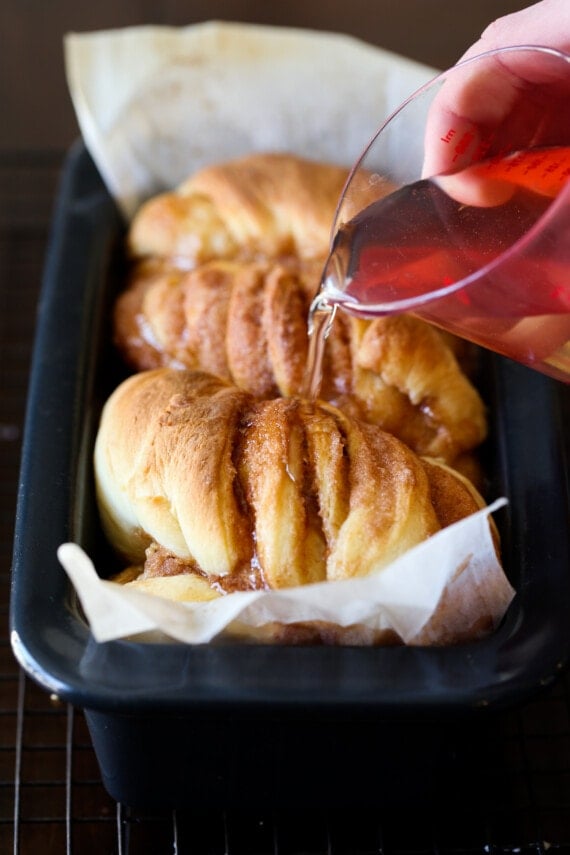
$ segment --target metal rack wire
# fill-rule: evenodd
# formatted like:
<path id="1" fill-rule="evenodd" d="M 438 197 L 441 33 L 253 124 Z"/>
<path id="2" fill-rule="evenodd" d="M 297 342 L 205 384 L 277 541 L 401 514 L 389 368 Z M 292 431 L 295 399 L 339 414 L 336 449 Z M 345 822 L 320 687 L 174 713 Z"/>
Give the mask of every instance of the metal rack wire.
<path id="1" fill-rule="evenodd" d="M 3 852 L 111 853 L 137 855 L 144 853 L 197 853 L 209 855 L 416 855 L 426 853 L 538 853 L 570 851 L 570 685 L 564 680 L 547 696 L 504 718 L 490 735 L 485 758 L 495 757 L 495 763 L 486 767 L 485 782 L 495 801 L 491 802 L 482 792 L 478 801 L 471 790 L 464 795 L 471 803 L 442 805 L 426 812 L 411 803 L 404 812 L 384 814 L 382 808 L 357 812 L 274 811 L 270 814 L 236 814 L 219 810 L 143 814 L 114 803 L 103 790 L 82 715 L 45 694 L 21 675 L 4 679 L 16 693 L 15 712 L 4 703 L 1 713 L 13 729 L 3 728 L 5 736 L 2 748 L 2 788 L 6 790 L 6 809 L 0 819 L 0 842 Z M 9 808 L 9 787 L 12 787 L 12 817 Z"/>
<path id="2" fill-rule="evenodd" d="M 482 753 L 477 745 L 467 779 L 449 781 L 444 800 L 429 808 L 410 803 L 403 810 L 386 812 L 381 808 L 327 812 L 276 810 L 268 814 L 256 811 L 253 793 L 251 812 L 232 813 L 213 808 L 209 811 L 142 813 L 117 804 L 104 791 L 82 714 L 44 692 L 21 674 L 9 648 L 8 612 L 10 554 L 27 375 L 41 272 L 60 156 L 12 156 L 0 161 L 0 382 L 2 411 L 0 415 L 0 641 L 0 852 L 20 855 L 60 853 L 138 855 L 169 853 L 203 855 L 417 855 L 456 853 L 527 853 L 570 852 L 570 678 L 564 677 L 543 696 L 517 711 L 505 714 L 486 729 Z M 394 787 L 406 787 L 404 769 L 401 781 L 394 781 Z"/>

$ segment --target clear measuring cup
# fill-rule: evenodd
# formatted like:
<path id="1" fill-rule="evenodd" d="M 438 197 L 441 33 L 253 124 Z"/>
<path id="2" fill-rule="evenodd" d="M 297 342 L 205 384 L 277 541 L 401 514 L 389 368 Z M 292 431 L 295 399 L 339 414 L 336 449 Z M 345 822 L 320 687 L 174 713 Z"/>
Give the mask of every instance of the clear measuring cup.
<path id="1" fill-rule="evenodd" d="M 570 57 L 555 50 L 534 46 L 520 46 L 491 51 L 458 64 L 415 92 L 380 128 L 352 170 L 337 210 L 330 253 L 317 301 L 319 308 L 337 306 L 364 317 L 408 311 L 449 331 L 567 382 L 570 376 Z"/>

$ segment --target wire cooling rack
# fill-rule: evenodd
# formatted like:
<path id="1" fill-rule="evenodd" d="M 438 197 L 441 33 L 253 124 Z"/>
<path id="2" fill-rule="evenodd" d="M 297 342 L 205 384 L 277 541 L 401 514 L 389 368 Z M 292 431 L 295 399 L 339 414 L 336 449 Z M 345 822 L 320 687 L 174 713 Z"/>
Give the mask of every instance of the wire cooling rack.
<path id="1" fill-rule="evenodd" d="M 448 781 L 440 801 L 428 808 L 411 802 L 401 810 L 385 812 L 381 806 L 330 812 L 312 810 L 257 812 L 253 792 L 251 811 L 234 813 L 213 806 L 207 811 L 141 813 L 115 803 L 103 789 L 83 714 L 45 693 L 21 673 L 11 653 L 8 635 L 9 570 L 27 377 L 41 274 L 53 199 L 61 160 L 57 155 L 2 156 L 0 169 L 0 619 L 0 852 L 27 855 L 59 853 L 137 855 L 322 855 L 439 855 L 570 852 L 570 678 L 564 677 L 544 695 L 519 710 L 502 715 L 485 729 L 483 743 L 474 746 L 467 777 Z M 406 769 L 393 786 L 406 789 Z"/>
<path id="2" fill-rule="evenodd" d="M 2 746 L 0 750 L 2 801 L 0 851 L 18 853 L 110 853 L 125 854 L 195 853 L 201 855 L 421 855 L 432 853 L 537 853 L 570 852 L 570 686 L 563 680 L 546 697 L 504 717 L 489 735 L 485 753 L 485 767 L 462 793 L 428 811 L 411 803 L 403 811 L 384 813 L 381 808 L 343 811 L 287 811 L 231 813 L 217 809 L 182 812 L 141 813 L 114 803 L 103 789 L 82 714 L 46 695 L 7 661 L 2 686 Z"/>

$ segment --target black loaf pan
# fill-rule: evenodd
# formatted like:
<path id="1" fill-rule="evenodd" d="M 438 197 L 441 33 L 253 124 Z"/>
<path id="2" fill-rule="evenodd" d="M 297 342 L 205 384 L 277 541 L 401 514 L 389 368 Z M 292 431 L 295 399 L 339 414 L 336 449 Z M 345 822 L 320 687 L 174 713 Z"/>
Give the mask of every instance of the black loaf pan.
<path id="1" fill-rule="evenodd" d="M 55 552 L 61 542 L 79 541 L 103 572 L 112 562 L 99 526 L 93 494 L 91 455 L 101 405 L 122 374 L 110 341 L 109 311 L 121 280 L 121 243 L 125 231 L 114 204 L 84 146 L 78 142 L 67 157 L 55 213 L 40 302 L 23 451 L 15 537 L 11 615 L 12 647 L 23 668 L 43 687 L 85 711 L 105 786 L 114 799 L 133 806 L 252 805 L 385 804 L 438 793 L 438 783 L 445 778 L 457 786 L 459 770 L 467 762 L 457 745 L 474 745 L 491 720 L 551 684 L 569 661 L 570 574 L 568 473 L 563 419 L 569 405 L 566 387 L 499 358 L 484 359 L 483 383 L 492 421 L 492 434 L 485 452 L 490 479 L 489 498 L 506 495 L 511 504 L 496 516 L 502 535 L 504 566 L 518 593 L 500 628 L 484 641 L 445 649 L 284 647 L 215 644 L 195 647 L 115 641 L 99 645 L 92 640 Z"/>

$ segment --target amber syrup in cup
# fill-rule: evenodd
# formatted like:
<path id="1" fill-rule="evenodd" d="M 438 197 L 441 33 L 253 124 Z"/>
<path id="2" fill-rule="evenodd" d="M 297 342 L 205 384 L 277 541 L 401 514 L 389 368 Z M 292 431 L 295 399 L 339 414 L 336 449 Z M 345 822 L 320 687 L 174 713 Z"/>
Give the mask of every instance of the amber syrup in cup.
<path id="1" fill-rule="evenodd" d="M 370 317 L 408 311 L 449 331 L 567 382 L 570 378 L 570 221 L 570 216 L 551 215 L 570 176 L 570 146 L 526 150 L 484 161 L 454 176 L 417 181 L 369 205 L 338 230 L 323 277 L 322 288 L 311 309 L 312 343 L 307 376 L 313 378 L 306 391 L 318 389 L 324 341 L 337 304 L 357 316 Z"/>

